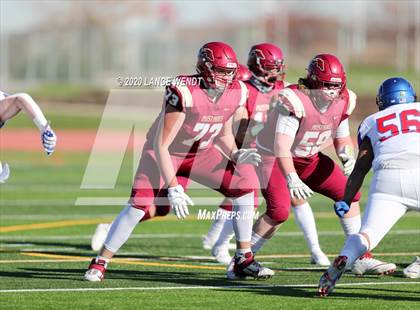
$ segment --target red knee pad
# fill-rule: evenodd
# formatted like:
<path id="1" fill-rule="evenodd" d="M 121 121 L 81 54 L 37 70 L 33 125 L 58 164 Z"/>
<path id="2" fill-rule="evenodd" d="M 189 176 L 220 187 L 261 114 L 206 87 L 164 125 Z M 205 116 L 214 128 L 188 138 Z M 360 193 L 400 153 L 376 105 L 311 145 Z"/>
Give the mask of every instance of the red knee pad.
<path id="1" fill-rule="evenodd" d="M 165 216 L 169 213 L 171 209 L 170 206 L 156 206 L 156 216 Z"/>
<path id="2" fill-rule="evenodd" d="M 231 211 L 233 210 L 233 206 L 231 202 L 224 201 L 224 202 L 218 207 L 227 211 Z"/>
<path id="3" fill-rule="evenodd" d="M 290 213 L 290 207 L 288 208 L 282 208 L 276 207 L 278 208 L 267 208 L 266 213 L 267 216 L 277 224 L 280 224 L 286 221 L 287 221 L 288 218 Z"/>

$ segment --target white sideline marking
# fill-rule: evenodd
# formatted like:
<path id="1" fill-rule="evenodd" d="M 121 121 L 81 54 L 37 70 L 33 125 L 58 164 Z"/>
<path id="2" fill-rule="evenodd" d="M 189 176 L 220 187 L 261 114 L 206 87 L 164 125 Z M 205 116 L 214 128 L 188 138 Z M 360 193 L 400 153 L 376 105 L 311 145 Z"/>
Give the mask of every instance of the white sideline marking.
<path id="1" fill-rule="evenodd" d="M 115 213 L 99 213 L 95 214 L 89 213 L 82 213 L 60 214 L 10 214 L 2 213 L 1 216 L 2 220 L 59 220 L 80 219 L 84 219 L 88 218 L 91 219 L 96 217 L 105 218 L 109 218 L 110 223 L 117 216 L 118 212 L 117 210 Z M 337 217 L 330 212 L 314 212 L 315 218 L 332 218 Z M 403 218 L 411 218 L 415 217 L 420 218 L 420 213 L 415 213 L 407 213 Z M 44 205 L 42 200 L 41 202 L 42 206 L 49 206 L 52 202 L 44 201 L 46 204 Z M 72 204 L 72 202 L 66 201 L 65 204 L 67 206 Z M 196 220 L 195 214 L 192 214 L 192 220 Z M 34 202 L 29 201 L 29 205 Z M 52 201 L 54 204 L 55 206 L 55 201 Z M 213 210 L 208 209 L 212 212 Z"/>
<path id="2" fill-rule="evenodd" d="M 131 287 L 97 288 L 66 288 L 44 289 L 18 289 L 0 290 L 0 293 L 13 293 L 36 292 L 64 292 L 87 291 L 115 291 L 138 290 L 148 291 L 161 290 L 183 290 L 206 289 L 237 289 L 256 288 L 254 289 L 263 288 L 261 289 L 270 288 L 317 288 L 319 284 L 293 284 L 289 285 L 244 285 L 208 286 L 182 286 L 160 287 Z M 420 282 L 406 282 L 400 281 L 398 282 L 382 282 L 384 283 L 376 282 L 354 283 L 345 283 L 335 285 L 338 287 L 367 286 L 374 286 L 397 285 L 413 285 L 420 284 Z"/>
<path id="3" fill-rule="evenodd" d="M 54 199 L 46 200 L 29 200 L 24 199 L 26 200 L 2 200 L 2 204 L 5 206 L 9 207 L 24 206 L 42 206 L 46 207 L 53 206 L 61 207 L 66 206 L 70 206 L 74 205 L 74 200 L 63 199 L 59 199 L 53 200 Z"/>
<path id="4" fill-rule="evenodd" d="M 0 236 L 0 240 L 36 240 L 34 239 L 43 240 L 69 240 L 86 239 L 90 239 L 93 235 L 71 235 L 49 236 L 40 236 L 28 235 L 26 236 Z M 130 236 L 130 239 L 159 239 L 182 238 L 200 238 L 204 235 L 200 234 L 134 234 Z M 407 229 L 405 230 L 392 230 L 387 234 L 396 235 L 407 235 L 420 234 L 420 229 Z M 303 232 L 280 232 L 275 235 L 276 238 L 281 237 L 292 237 L 303 236 Z M 321 231 L 317 233 L 322 236 L 343 236 L 343 231 Z"/>
<path id="5" fill-rule="evenodd" d="M 127 197 L 80 197 L 76 199 L 75 204 L 77 206 L 124 206 L 127 202 Z M 205 206 L 220 205 L 223 200 L 223 197 L 193 197 L 195 206 Z"/>

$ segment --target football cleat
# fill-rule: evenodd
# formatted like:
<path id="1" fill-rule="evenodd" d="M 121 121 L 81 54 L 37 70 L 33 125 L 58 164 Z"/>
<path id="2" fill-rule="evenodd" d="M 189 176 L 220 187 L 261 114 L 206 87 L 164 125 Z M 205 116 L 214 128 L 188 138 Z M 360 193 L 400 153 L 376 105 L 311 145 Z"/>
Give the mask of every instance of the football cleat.
<path id="1" fill-rule="evenodd" d="M 341 277 L 344 273 L 346 269 L 347 257 L 345 256 L 338 256 L 333 263 L 328 269 L 321 277 L 319 281 L 318 290 L 319 296 L 325 297 L 331 293 L 334 289 L 336 283 Z"/>
<path id="2" fill-rule="evenodd" d="M 383 262 L 379 260 L 374 258 L 370 252 L 368 252 L 362 256 L 354 262 L 351 270 L 353 274 L 360 276 L 367 274 L 376 275 L 380 275 L 393 273 L 397 268 L 395 264 L 391 263 Z"/>
<path id="3" fill-rule="evenodd" d="M 268 268 L 262 266 L 259 262 L 255 261 L 252 252 L 247 253 L 238 255 L 237 253 L 229 265 L 227 269 L 227 278 L 230 280 L 243 280 L 247 277 L 251 277 L 255 279 L 266 279 L 270 278 L 274 275 L 274 271 Z"/>
<path id="4" fill-rule="evenodd" d="M 420 278 L 420 258 L 418 255 L 410 265 L 403 269 L 403 273 L 405 277 L 415 279 Z"/>
<path id="5" fill-rule="evenodd" d="M 326 254 L 321 251 L 311 252 L 311 258 L 310 263 L 313 264 L 320 266 L 324 266 L 327 267 L 331 265 L 331 263 Z"/>
<path id="6" fill-rule="evenodd" d="M 214 256 L 217 261 L 221 264 L 225 265 L 229 265 L 232 259 L 231 255 L 229 253 L 229 249 L 227 243 L 226 245 L 218 246 L 214 246 L 211 252 L 212 256 Z"/>
<path id="7" fill-rule="evenodd" d="M 107 265 L 106 261 L 97 258 L 93 258 L 84 276 L 84 279 L 91 282 L 99 282 L 103 280 L 106 271 Z"/>
<path id="8" fill-rule="evenodd" d="M 111 224 L 98 224 L 98 225 L 91 239 L 91 249 L 94 251 L 99 251 L 102 247 L 105 241 L 109 231 Z"/>
<path id="9" fill-rule="evenodd" d="M 207 250 L 211 250 L 214 244 L 213 240 L 209 240 L 211 239 L 207 237 L 207 235 L 202 237 L 202 245 L 203 249 Z"/>

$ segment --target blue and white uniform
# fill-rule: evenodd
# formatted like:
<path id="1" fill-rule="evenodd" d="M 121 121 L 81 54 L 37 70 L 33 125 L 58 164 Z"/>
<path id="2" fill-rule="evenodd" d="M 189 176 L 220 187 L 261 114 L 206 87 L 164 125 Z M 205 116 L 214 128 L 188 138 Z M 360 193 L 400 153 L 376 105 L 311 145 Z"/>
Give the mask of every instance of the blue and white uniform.
<path id="1" fill-rule="evenodd" d="M 409 210 L 420 211 L 420 102 L 400 104 L 389 107 L 366 118 L 360 125 L 358 135 L 359 142 L 365 139 L 369 139 L 373 149 L 374 157 L 372 164 L 374 174 L 370 187 L 368 201 L 360 231 L 369 235 L 371 244 L 370 249 L 374 248 L 398 220 Z"/>

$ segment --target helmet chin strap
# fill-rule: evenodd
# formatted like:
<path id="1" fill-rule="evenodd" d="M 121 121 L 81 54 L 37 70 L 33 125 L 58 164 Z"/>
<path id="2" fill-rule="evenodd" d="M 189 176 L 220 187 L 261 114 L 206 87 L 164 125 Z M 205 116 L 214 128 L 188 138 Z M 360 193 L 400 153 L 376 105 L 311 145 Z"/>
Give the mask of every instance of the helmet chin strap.
<path id="1" fill-rule="evenodd" d="M 259 91 L 263 93 L 267 93 L 271 91 L 273 89 L 274 85 L 270 85 L 261 80 L 260 78 L 253 73 L 251 72 L 252 73 L 252 77 L 250 79 L 251 84 L 256 87 Z"/>
<path id="2" fill-rule="evenodd" d="M 202 80 L 205 87 L 205 89 L 208 95 L 213 102 L 215 102 L 224 92 L 226 88 L 221 89 L 212 87 L 211 88 L 208 82 L 203 79 L 204 80 Z"/>
<path id="3" fill-rule="evenodd" d="M 316 92 L 312 95 L 314 105 L 316 106 L 319 111 L 323 113 L 327 111 L 329 107 L 332 103 L 335 100 L 327 100 L 323 99 L 321 94 L 319 90 L 314 91 Z"/>

